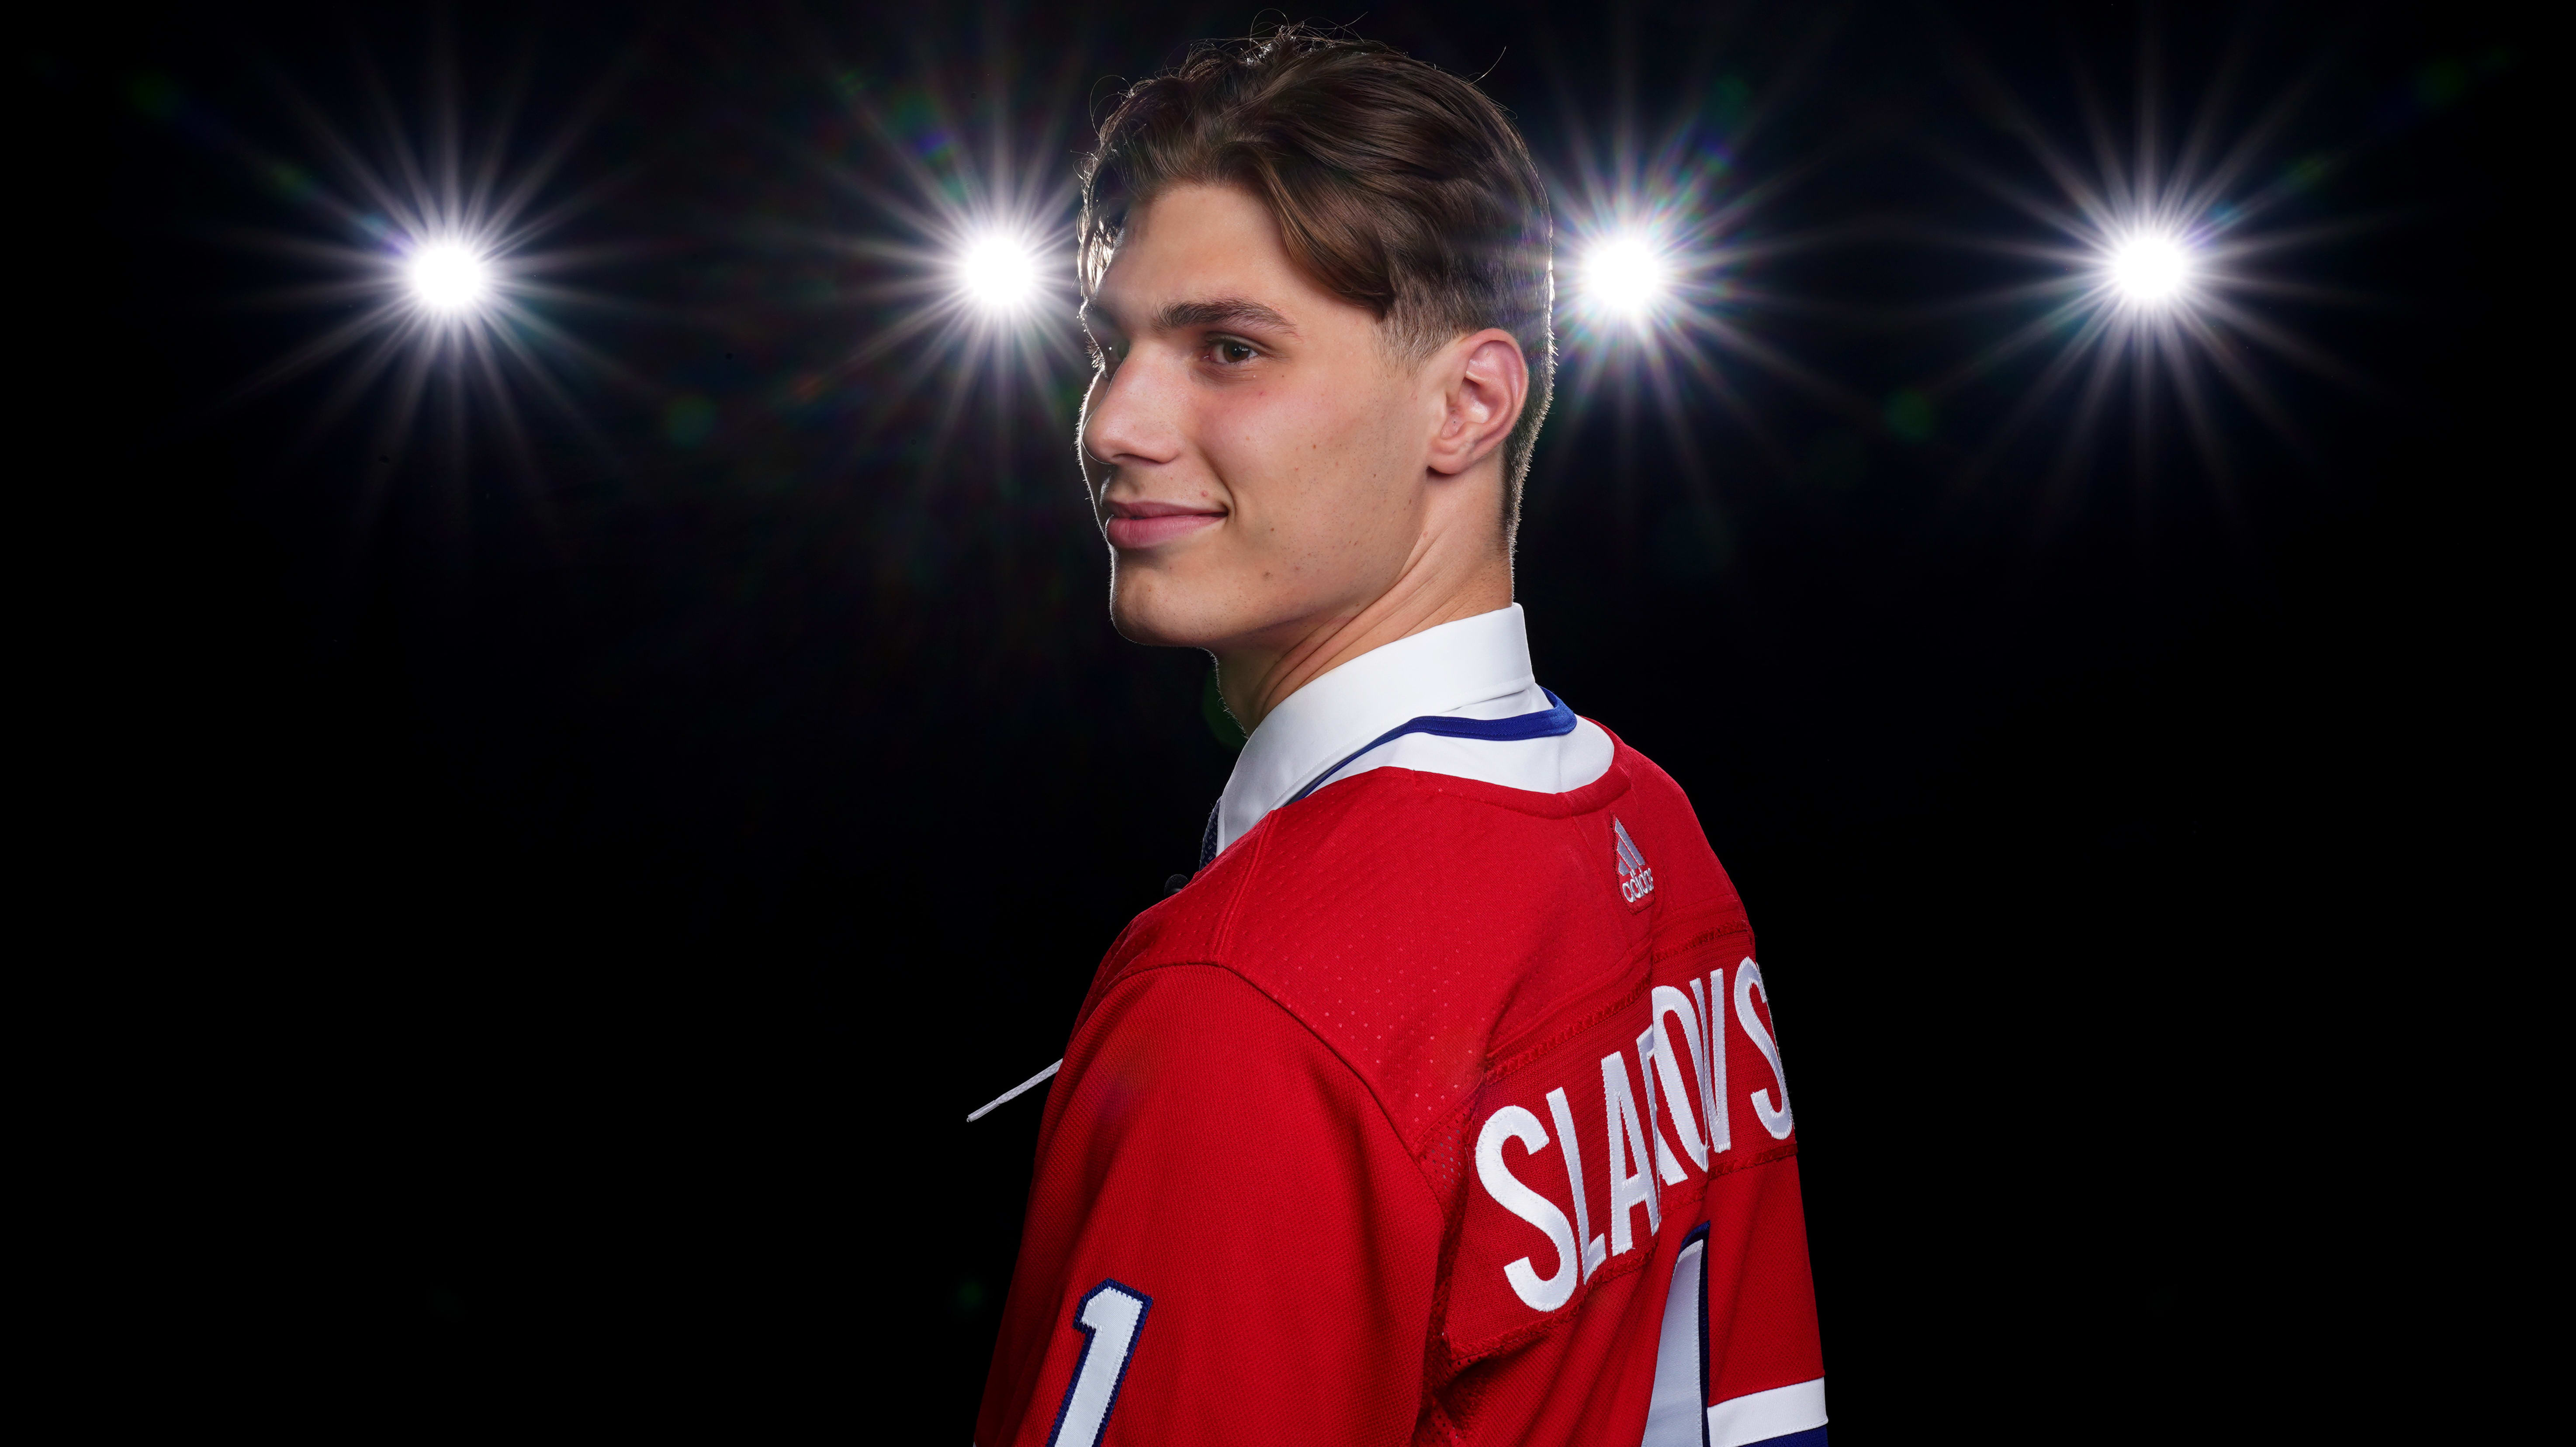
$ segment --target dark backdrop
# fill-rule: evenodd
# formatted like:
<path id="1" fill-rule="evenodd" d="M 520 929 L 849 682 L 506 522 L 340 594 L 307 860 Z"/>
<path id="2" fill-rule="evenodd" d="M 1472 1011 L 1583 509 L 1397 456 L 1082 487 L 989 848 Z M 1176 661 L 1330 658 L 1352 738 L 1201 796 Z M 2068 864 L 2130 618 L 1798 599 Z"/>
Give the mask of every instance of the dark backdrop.
<path id="1" fill-rule="evenodd" d="M 876 244 L 912 235 L 884 198 L 955 190 L 999 134 L 1059 187 L 1097 97 L 1253 16 L 1221 7 L 460 6 L 446 13 L 249 7 L 59 16 L 18 42 L 30 199 L 69 222 L 56 270 L 22 275 L 18 611 L 28 977 L 26 1105 L 72 1356 L 104 1370 L 93 1413 L 180 1412 L 296 1436 L 473 1435 L 511 1428 L 964 1440 L 1010 1276 L 1040 1101 L 965 1126 L 963 1113 L 1057 1055 L 1099 952 L 1192 851 L 1232 750 L 1205 708 L 1205 660 L 1117 641 L 1065 426 L 1078 371 L 1013 372 L 928 336 L 849 364 L 904 313 Z M 1681 129 L 1756 250 L 1729 313 L 1808 380 L 1724 350 L 1661 393 L 1630 351 L 1572 347 L 1532 482 L 1519 576 L 1543 681 L 1657 759 L 1685 786 L 1750 905 L 1786 1024 L 1838 1438 L 2449 1435 L 2479 1316 L 2452 1288 L 2488 1278 L 2525 1169 L 2479 1123 L 2521 1088 L 2510 1030 L 2527 973 L 2498 923 L 2544 874 L 2483 811 L 2545 812 L 2537 744 L 2548 505 L 2564 467 L 2532 458 L 2565 369 L 2540 327 L 2535 137 L 2563 66 L 2479 8 L 2117 6 L 1392 8 L 1358 29 L 1474 75 L 1517 112 L 1569 208 L 1581 167 Z M 1977 65 L 2083 160 L 2085 88 L 2125 135 L 2142 32 L 2159 37 L 2170 134 L 2242 51 L 2227 135 L 2304 82 L 2243 191 L 2293 180 L 2275 224 L 2328 231 L 2277 266 L 2320 290 L 2261 303 L 2358 384 L 2246 350 L 2293 437 L 2219 386 L 2209 455 L 2164 392 L 2138 422 L 2124 381 L 2091 432 L 2062 390 L 2013 445 L 1990 449 L 2046 348 L 1929 398 L 1922 389 L 2036 313 L 1946 304 L 2042 273 L 1955 238 L 2047 239 L 1971 173 L 2047 188 L 1972 71 Z M 437 115 L 423 73 L 447 44 L 469 134 L 525 64 L 515 162 L 572 127 L 554 197 L 588 196 L 550 238 L 595 298 L 544 312 L 608 364 L 561 367 L 562 406 L 522 386 L 515 432 L 483 403 L 387 434 L 382 387 L 317 428 L 339 367 L 227 404 L 230 389 L 346 311 L 246 304 L 313 271 L 246 232 L 351 240 L 313 199 L 333 173 L 289 91 L 373 155 L 375 93 L 415 132 Z"/>

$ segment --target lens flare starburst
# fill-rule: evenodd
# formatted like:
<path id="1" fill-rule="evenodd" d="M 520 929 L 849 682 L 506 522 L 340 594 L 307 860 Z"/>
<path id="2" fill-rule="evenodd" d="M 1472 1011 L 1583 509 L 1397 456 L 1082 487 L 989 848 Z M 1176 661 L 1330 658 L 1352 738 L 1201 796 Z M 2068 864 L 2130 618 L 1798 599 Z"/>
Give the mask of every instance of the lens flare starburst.
<path id="1" fill-rule="evenodd" d="M 960 260 L 959 277 L 966 295 L 977 305 L 991 312 L 1014 313 L 1026 307 L 1043 292 L 1040 261 L 1032 245 L 1021 237 L 1005 234 L 987 234 L 970 240 Z"/>
<path id="2" fill-rule="evenodd" d="M 607 87 L 603 86 L 542 144 L 526 145 L 512 125 L 528 79 L 498 89 L 496 113 L 471 146 L 452 55 L 443 38 L 430 47 L 421 105 L 407 109 L 362 55 L 359 69 L 379 123 L 369 129 L 344 125 L 288 81 L 279 81 L 279 96 L 304 133 L 301 154 L 250 139 L 206 116 L 199 129 L 222 136 L 235 155 L 294 204 L 288 223 L 241 234 L 239 241 L 301 273 L 303 280 L 245 299 L 257 307 L 326 310 L 336 318 L 235 387 L 222 405 L 239 405 L 313 372 L 330 379 L 309 418 L 301 445 L 309 446 L 371 397 L 376 402 L 370 467 L 356 498 L 361 528 L 378 512 L 393 477 L 421 459 L 456 482 L 480 448 L 495 447 L 532 495 L 538 481 L 522 406 L 532 396 L 597 440 L 568 385 L 578 373 L 635 384 L 622 367 L 569 332 L 561 319 L 576 308 L 619 309 L 621 302 L 565 285 L 563 274 L 608 259 L 608 250 L 546 245 L 595 195 L 563 193 L 557 175 Z M 435 456 L 414 460 L 414 433 L 426 414 L 437 418 Z"/>
<path id="3" fill-rule="evenodd" d="M 1643 324 L 1672 299 L 1672 266 L 1659 237 L 1639 229 L 1611 233 L 1596 240 L 1581 260 L 1577 302 L 1604 316 L 1633 324 Z"/>
<path id="4" fill-rule="evenodd" d="M 2192 258 L 2187 242 L 2170 233 L 2148 230 L 2136 232 L 2113 244 L 2104 259 L 2103 273 L 2110 286 L 2131 305 L 2154 307 L 2177 302 L 2191 280 Z"/>
<path id="5" fill-rule="evenodd" d="M 2311 156 L 2297 165 L 2267 168 L 2304 99 L 2306 85 L 2290 86 L 2250 120 L 2229 115 L 2249 42 L 2241 35 L 2177 145 L 2164 131 L 2164 91 L 2155 36 L 2148 31 L 2139 44 L 2136 104 L 2124 139 L 2091 103 L 2084 106 L 2091 162 L 2087 164 L 1982 66 L 1963 54 L 1961 68 L 2047 184 L 2035 188 L 2008 166 L 1983 164 L 1950 150 L 1943 157 L 2041 234 L 1970 234 L 1942 238 L 2039 268 L 2038 276 L 1937 309 L 1936 315 L 2036 309 L 2020 324 L 1925 386 L 1918 395 L 1935 401 L 1988 377 L 2025 352 L 2047 357 L 2035 375 L 2012 383 L 2019 396 L 1966 469 L 1969 480 L 1991 476 L 2021 437 L 2044 416 L 2063 415 L 2066 425 L 2045 475 L 2055 495 L 2091 467 L 2094 439 L 2125 395 L 2132 467 L 2142 482 L 2154 473 L 2165 420 L 2177 415 L 2209 477 L 2222 484 L 2231 473 L 2217 406 L 2230 395 L 2296 450 L 2307 446 L 2264 366 L 2267 359 L 2367 391 L 2369 381 L 2288 324 L 2282 303 L 2349 303 L 2362 298 L 2277 268 L 2291 254 L 2365 230 L 2361 220 L 2293 216 L 2318 177 L 2342 158 Z M 2061 414 L 2050 405 L 2072 386 L 2075 406 Z"/>
<path id="6" fill-rule="evenodd" d="M 456 241 L 432 241 L 416 248 L 404 265 L 404 274 L 415 300 L 425 311 L 442 316 L 452 316 L 478 308 L 490 294 L 491 264 L 472 244 Z"/>
<path id="7" fill-rule="evenodd" d="M 815 252 L 838 259 L 828 304 L 856 323 L 854 340 L 808 384 L 852 399 L 858 414 L 850 445 L 866 451 L 897 430 L 924 481 L 944 470 L 961 435 L 1007 451 L 1032 398 L 1049 427 L 1070 431 L 1070 406 L 1086 360 L 1071 325 L 1076 299 L 1072 253 L 1073 169 L 1056 161 L 1074 147 L 1069 122 L 1079 116 L 1079 73 L 1070 57 L 1049 76 L 1022 74 L 1023 55 L 996 32 L 979 62 L 960 67 L 925 52 L 897 80 L 843 68 L 832 75 L 842 106 L 822 131 L 832 140 L 805 153 L 812 172 L 851 204 L 838 227 L 802 237 Z M 1001 489 L 1017 489 L 1015 466 L 982 470 Z M 969 427 L 969 414 L 979 414 L 990 425 Z"/>
<path id="8" fill-rule="evenodd" d="M 1567 105 L 1552 128 L 1558 141 L 1540 148 L 1541 168 L 1554 204 L 1560 281 L 1557 404 L 1548 427 L 1560 450 L 1540 454 L 1590 468 L 1572 440 L 1605 405 L 1614 416 L 1608 437 L 1611 485 L 1663 516 L 1657 548 L 1690 555 L 1679 571 L 1695 578 L 1713 568 L 1731 529 L 1726 484 L 1707 459 L 1715 440 L 1710 423 L 1712 400 L 1776 474 L 1795 470 L 1748 384 L 1784 383 L 1836 412 L 1866 416 L 1858 400 L 1779 344 L 1774 320 L 1801 303 L 1775 289 L 1773 263 L 1830 242 L 1830 236 L 1778 227 L 1776 202 L 1806 171 L 1796 163 L 1749 178 L 1739 160 L 1760 141 L 1797 79 L 1794 65 L 1775 90 L 1758 98 L 1742 79 L 1696 69 L 1673 86 L 1677 109 L 1651 126 L 1623 107 L 1602 121 Z M 1652 481 L 1634 474 L 1634 437 L 1659 426 L 1676 469 Z M 1529 506 L 1551 507 L 1554 488 L 1532 490 Z M 1638 90 L 1631 76 L 1619 87 L 1624 98 Z M 1649 501 L 1634 496 L 1651 489 L 1669 494 Z M 1686 540 L 1666 549 L 1662 533 Z"/>

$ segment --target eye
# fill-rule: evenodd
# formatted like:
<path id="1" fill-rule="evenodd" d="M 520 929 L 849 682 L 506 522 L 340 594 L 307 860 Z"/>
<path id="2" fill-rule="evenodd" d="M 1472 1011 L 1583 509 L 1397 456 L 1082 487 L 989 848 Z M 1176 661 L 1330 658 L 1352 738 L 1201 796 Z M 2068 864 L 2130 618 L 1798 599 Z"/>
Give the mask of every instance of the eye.
<path id="1" fill-rule="evenodd" d="M 1220 338 L 1211 343 L 1211 351 L 1215 361 L 1228 366 L 1240 366 L 1258 357 L 1260 351 L 1249 344 L 1236 339 Z"/>

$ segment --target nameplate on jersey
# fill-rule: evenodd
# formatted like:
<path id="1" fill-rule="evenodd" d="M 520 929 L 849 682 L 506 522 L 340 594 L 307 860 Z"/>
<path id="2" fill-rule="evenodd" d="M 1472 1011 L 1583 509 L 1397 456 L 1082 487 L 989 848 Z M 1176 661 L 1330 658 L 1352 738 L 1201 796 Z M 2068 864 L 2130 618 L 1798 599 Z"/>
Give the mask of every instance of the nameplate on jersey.
<path id="1" fill-rule="evenodd" d="M 1500 1060 L 1480 1087 L 1465 1124 L 1465 1205 L 1444 1331 L 1452 1351 L 1465 1359 L 1527 1335 L 1547 1321 L 1577 1313 L 1596 1284 L 1643 1268 L 1670 1237 L 1665 1270 L 1681 1239 L 1711 1218 L 1712 1183 L 1794 1152 L 1794 1123 L 1766 986 L 1746 933 L 1734 929 L 1654 963 L 1644 984 L 1612 1000 L 1573 1007 L 1528 1048 Z"/>

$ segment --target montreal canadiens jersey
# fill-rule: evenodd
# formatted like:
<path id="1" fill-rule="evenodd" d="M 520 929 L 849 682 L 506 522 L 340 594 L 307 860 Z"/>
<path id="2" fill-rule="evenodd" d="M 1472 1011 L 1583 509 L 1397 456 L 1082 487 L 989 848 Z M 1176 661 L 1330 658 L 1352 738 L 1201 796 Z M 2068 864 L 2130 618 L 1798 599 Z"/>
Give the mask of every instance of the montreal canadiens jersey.
<path id="1" fill-rule="evenodd" d="M 1135 919 L 1100 966 L 1047 1099 L 1023 1244 L 977 1425 L 978 1447 L 1091 1447 L 1104 1443 L 1498 1443 L 1822 1447 L 1823 1370 L 1800 1204 L 1795 1125 L 1770 1000 L 1744 910 L 1679 787 L 1652 763 L 1585 720 L 1608 765 L 1570 791 L 1533 790 L 1392 763 L 1341 776 L 1261 815 L 1177 893 Z"/>

